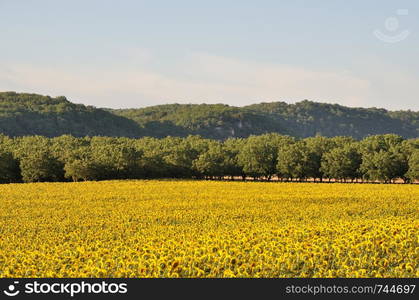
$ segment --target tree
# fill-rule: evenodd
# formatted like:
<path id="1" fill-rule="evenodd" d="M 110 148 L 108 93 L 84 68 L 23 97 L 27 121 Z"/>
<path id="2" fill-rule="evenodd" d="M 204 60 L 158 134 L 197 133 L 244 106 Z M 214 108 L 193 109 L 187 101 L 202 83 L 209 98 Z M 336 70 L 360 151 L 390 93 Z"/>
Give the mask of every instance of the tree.
<path id="1" fill-rule="evenodd" d="M 416 149 L 411 155 L 409 159 L 408 165 L 409 167 L 406 177 L 412 182 L 419 180 L 419 149 Z"/>
<path id="2" fill-rule="evenodd" d="M 403 180 L 404 182 L 408 181 L 408 177 L 407 179 L 406 174 L 408 172 L 409 166 L 409 153 L 406 149 L 403 144 L 401 144 L 391 148 L 388 152 L 392 155 L 393 159 L 394 169 L 394 178 L 399 178 Z"/>
<path id="3" fill-rule="evenodd" d="M 239 176 L 244 179 L 248 176 L 270 180 L 275 174 L 281 179 L 334 178 L 343 180 L 360 178 L 390 182 L 400 177 L 406 182 L 415 180 L 417 176 L 417 151 L 419 151 L 419 139 L 404 140 L 396 135 L 371 136 L 357 143 L 351 137 L 341 137 L 327 138 L 319 136 L 297 141 L 291 137 L 272 133 L 246 138 L 230 138 L 223 142 L 205 139 L 199 136 L 177 137 L 168 137 L 163 139 L 149 138 L 133 139 L 127 138 L 93 137 L 78 138 L 67 135 L 55 138 L 49 138 L 38 136 L 11 138 L 0 134 L 0 182 L 17 182 L 23 180 L 27 182 L 41 181 L 135 179 L 140 178 L 222 178 L 228 176 L 232 179 Z"/>
<path id="4" fill-rule="evenodd" d="M 280 177 L 285 178 L 291 179 L 296 178 L 302 179 L 307 178 L 309 173 L 308 169 L 307 158 L 305 149 L 302 149 L 302 143 L 291 144 L 281 148 L 279 152 L 279 157 L 278 161 L 277 166 L 278 173 Z"/>
<path id="5" fill-rule="evenodd" d="M 24 182 L 38 182 L 59 181 L 63 181 L 64 175 L 63 165 L 46 150 L 43 151 L 39 150 L 27 155 L 23 156 L 20 160 L 20 166 L 22 178 Z"/>
<path id="6" fill-rule="evenodd" d="M 96 170 L 96 180 L 118 179 L 141 178 L 143 174 L 141 166 L 142 151 L 136 149 L 134 145 L 129 144 L 126 139 L 120 138 L 116 139 L 102 138 L 94 138 L 90 146 L 90 155 L 94 166 L 93 171 Z"/>
<path id="7" fill-rule="evenodd" d="M 363 161 L 360 168 L 364 178 L 372 180 L 377 180 L 386 182 L 390 182 L 396 178 L 400 178 L 406 181 L 405 175 L 408 169 L 408 157 L 411 147 L 404 142 L 402 137 L 394 134 L 386 134 L 384 135 L 377 135 L 368 137 L 361 141 L 359 145 Z"/>
<path id="8" fill-rule="evenodd" d="M 349 179 L 353 180 L 360 177 L 359 169 L 362 161 L 362 156 L 357 150 L 355 146 L 351 145 L 347 145 L 342 148 L 335 148 L 328 152 L 324 155 L 321 163 L 321 167 L 322 171 L 327 178 L 332 179 L 342 179 L 344 180 Z"/>
<path id="9" fill-rule="evenodd" d="M 307 151 L 306 155 L 310 157 L 310 164 L 312 165 L 310 174 L 306 174 L 310 177 L 313 177 L 314 179 L 319 178 L 321 182 L 325 174 L 321 168 L 321 162 L 324 154 L 331 150 L 335 145 L 332 139 L 320 136 L 313 137 L 304 139 L 305 146 Z"/>
<path id="10" fill-rule="evenodd" d="M 12 153 L 0 149 L 0 183 L 6 183 L 19 182 L 21 179 L 19 165 L 18 161 L 14 158 Z"/>
<path id="11" fill-rule="evenodd" d="M 29 137 L 16 138 L 13 148 L 13 154 L 19 162 L 22 178 L 24 182 L 58 181 L 64 181 L 64 176 L 63 163 L 58 159 L 50 149 L 52 145 L 51 139 L 40 136 L 27 136 Z"/>
<path id="12" fill-rule="evenodd" d="M 99 166 L 94 159 L 90 145 L 85 146 L 81 146 L 73 149 L 68 153 L 66 155 L 64 169 L 65 173 L 65 177 L 70 179 L 76 182 L 82 180 L 86 181 L 89 180 L 98 180 L 100 177 L 100 173 L 101 171 Z"/>
<path id="13" fill-rule="evenodd" d="M 169 137 L 162 140 L 162 146 L 164 154 L 164 160 L 168 167 L 168 172 L 166 176 L 170 177 L 179 178 L 189 178 L 195 175 L 199 175 L 194 170 L 192 165 L 194 160 L 199 156 L 200 152 L 195 146 L 192 142 L 193 142 L 192 137 L 190 140 L 179 138 L 175 138 Z"/>
<path id="14" fill-rule="evenodd" d="M 393 134 L 386 134 L 384 135 L 378 135 L 370 136 L 362 140 L 360 144 L 360 148 L 362 153 L 367 153 L 383 151 L 389 151 L 391 148 L 402 145 L 403 139 L 401 136 Z"/>
<path id="15" fill-rule="evenodd" d="M 77 151 L 80 149 L 86 149 L 90 144 L 91 138 L 87 137 L 83 138 L 77 138 L 70 135 L 63 135 L 58 137 L 50 139 L 50 144 L 48 147 L 51 152 L 60 162 L 64 164 L 72 159 L 75 151 Z"/>
<path id="16" fill-rule="evenodd" d="M 154 138 L 147 137 L 135 140 L 134 145 L 135 149 L 143 153 L 140 164 L 144 178 L 165 178 L 170 177 L 169 173 L 170 167 L 165 161 L 164 157 L 167 153 L 163 144 L 163 140 Z"/>
<path id="17" fill-rule="evenodd" d="M 226 173 L 226 155 L 221 143 L 217 142 L 212 142 L 209 147 L 208 150 L 200 154 L 197 159 L 193 160 L 193 167 L 196 171 L 204 176 L 207 176 L 211 178 L 216 177 L 222 178 Z"/>
<path id="18" fill-rule="evenodd" d="M 375 152 L 364 154 L 362 157 L 362 163 L 360 167 L 360 170 L 366 179 L 383 181 L 386 183 L 388 183 L 400 176 L 400 164 L 399 157 L 394 153 L 381 150 L 379 152 Z"/>
<path id="19" fill-rule="evenodd" d="M 357 141 L 352 137 L 348 136 L 334 136 L 336 137 L 328 138 L 329 142 L 327 143 L 330 145 L 329 150 L 330 150 L 337 147 L 343 147 L 349 144 L 353 144 Z"/>
<path id="20" fill-rule="evenodd" d="M 65 173 L 65 177 L 71 179 L 75 182 L 81 180 L 85 181 L 92 180 L 97 180 L 99 176 L 97 175 L 100 171 L 95 163 L 91 161 L 79 159 L 76 159 L 66 163 L 64 167 Z"/>
<path id="21" fill-rule="evenodd" d="M 256 178 L 259 178 L 263 176 L 270 180 L 273 175 L 276 174 L 276 166 L 278 162 L 278 152 L 279 146 L 283 139 L 278 134 L 266 134 L 259 136 L 252 136 L 247 139 L 245 144 L 238 155 L 239 164 L 243 167 L 243 171 L 249 176 Z"/>
<path id="22" fill-rule="evenodd" d="M 225 169 L 226 175 L 231 176 L 231 179 L 234 179 L 234 177 L 242 177 L 243 181 L 246 177 L 243 167 L 239 162 L 239 158 L 238 157 L 241 150 L 246 143 L 246 140 L 241 138 L 231 138 L 226 140 L 223 144 L 223 148 L 225 153 Z"/>

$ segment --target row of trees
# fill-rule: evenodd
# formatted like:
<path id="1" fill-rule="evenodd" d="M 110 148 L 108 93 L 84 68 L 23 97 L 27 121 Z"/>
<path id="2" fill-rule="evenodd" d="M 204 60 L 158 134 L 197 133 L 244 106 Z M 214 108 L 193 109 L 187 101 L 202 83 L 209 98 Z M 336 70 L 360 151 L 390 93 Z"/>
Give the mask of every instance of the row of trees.
<path id="1" fill-rule="evenodd" d="M 163 178 L 195 178 L 218 179 L 226 178 L 257 179 L 270 180 L 274 177 L 284 181 L 313 179 L 319 181 L 330 179 L 345 181 L 378 181 L 388 183 L 400 178 L 405 182 L 413 182 L 419 179 L 419 139 L 404 140 L 401 136 L 391 134 L 371 136 L 359 141 L 349 137 L 341 137 L 327 138 L 319 136 L 299 140 L 292 137 L 272 133 L 241 139 L 237 138 L 220 141 L 205 139 L 198 136 L 188 136 L 187 138 L 169 137 L 161 139 L 149 138 L 133 139 L 125 138 L 93 137 L 77 138 L 67 135 L 54 138 L 35 136 L 11 138 L 0 134 L 0 182 L 80 181 L 118 179 Z"/>

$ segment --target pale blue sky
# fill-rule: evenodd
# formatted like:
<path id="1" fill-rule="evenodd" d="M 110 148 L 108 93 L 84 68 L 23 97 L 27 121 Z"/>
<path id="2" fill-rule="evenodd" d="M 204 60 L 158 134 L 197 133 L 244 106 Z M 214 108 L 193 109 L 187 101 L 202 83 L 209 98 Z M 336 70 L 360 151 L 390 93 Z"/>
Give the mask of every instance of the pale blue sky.
<path id="1" fill-rule="evenodd" d="M 22 92 L 34 92 L 53 96 L 66 95 L 71 101 L 103 107 L 139 107 L 167 103 L 225 103 L 233 105 L 243 105 L 264 101 L 286 101 L 291 103 L 305 99 L 351 106 L 377 107 L 419 110 L 419 60 L 417 56 L 419 48 L 419 1 L 305 0 L 213 1 L 167 0 L 142 1 L 56 0 L 0 0 L 0 91 L 11 90 Z M 395 37 L 402 40 L 393 43 Z M 380 30 L 378 37 L 373 33 Z"/>

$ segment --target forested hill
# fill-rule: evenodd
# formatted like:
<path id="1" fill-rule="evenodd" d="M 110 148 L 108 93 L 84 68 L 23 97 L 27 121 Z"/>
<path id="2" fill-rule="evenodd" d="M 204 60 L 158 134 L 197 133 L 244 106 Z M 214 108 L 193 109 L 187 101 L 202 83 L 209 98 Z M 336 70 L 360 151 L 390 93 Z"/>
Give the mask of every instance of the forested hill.
<path id="1" fill-rule="evenodd" d="M 360 139 L 368 135 L 394 133 L 409 138 L 415 138 L 419 136 L 419 112 L 409 111 L 388 111 L 384 109 L 374 108 L 352 108 L 334 104 L 317 103 L 306 100 L 295 104 L 288 104 L 283 102 L 265 103 L 252 105 L 247 107 L 248 109 L 262 113 L 268 114 L 271 118 L 279 121 L 283 126 L 292 130 L 292 135 L 304 137 L 314 136 L 318 134 L 329 137 L 338 136 L 351 136 L 355 138 Z"/>
<path id="2" fill-rule="evenodd" d="M 116 115 L 104 110 L 78 104 L 71 103 L 64 97 L 51 98 L 51 97 L 34 94 L 29 94 L 9 92 L 2 92 L 0 95 L 0 133 L 12 136 L 41 135 L 49 137 L 54 137 L 66 134 L 71 134 L 78 137 L 87 136 L 120 136 L 135 137 L 139 136 L 139 132 L 138 125 L 131 120 Z"/>
<path id="3" fill-rule="evenodd" d="M 335 104 L 318 103 L 305 100 L 294 104 L 288 104 L 284 102 L 261 103 L 243 107 L 235 107 L 219 104 L 214 105 L 202 104 L 198 105 L 182 104 L 163 105 L 137 109 L 113 110 L 115 114 L 129 118 L 140 124 L 147 135 L 161 137 L 168 135 L 176 135 L 199 134 L 205 137 L 222 139 L 228 137 L 248 137 L 246 136 L 272 132 L 299 137 L 306 137 L 320 135 L 328 137 L 339 136 L 351 136 L 360 139 L 369 135 L 392 133 L 400 135 L 406 138 L 415 138 L 419 136 L 419 112 L 407 111 L 388 111 L 384 109 L 370 108 L 351 108 Z"/>
<path id="4" fill-rule="evenodd" d="M 155 106 L 137 109 L 102 109 L 72 103 L 64 97 L 53 98 L 34 94 L 20 94 L 12 92 L 2 92 L 0 96 L 0 133 L 11 136 L 40 135 L 51 137 L 69 134 L 76 136 L 116 136 L 135 137 L 150 136 L 154 137 L 177 136 L 186 136 L 190 134 L 198 134 L 206 138 L 225 139 L 229 137 L 244 137 L 273 132 L 300 137 L 320 135 L 329 137 L 346 135 L 359 139 L 368 135 L 392 133 L 408 138 L 415 138 L 419 136 L 419 112 L 407 111 L 394 112 L 375 108 L 352 108 L 336 105 L 304 101 L 294 104 L 288 104 L 284 102 L 263 103 L 242 107 L 235 107 L 221 104 L 209 105 L 175 104 Z"/>

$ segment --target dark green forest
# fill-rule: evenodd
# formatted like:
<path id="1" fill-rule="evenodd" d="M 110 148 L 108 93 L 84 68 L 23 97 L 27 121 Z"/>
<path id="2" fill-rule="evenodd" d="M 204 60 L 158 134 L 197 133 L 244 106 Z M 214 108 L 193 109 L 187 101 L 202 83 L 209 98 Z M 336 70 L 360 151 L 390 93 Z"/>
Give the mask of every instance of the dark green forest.
<path id="1" fill-rule="evenodd" d="M 115 136 L 139 137 L 138 125 L 131 120 L 94 107 L 71 103 L 64 97 L 51 98 L 51 97 L 34 94 L 29 94 L 9 92 L 4 92 L 0 94 L 0 133 L 11 136 L 41 135 L 48 137 L 54 137 L 66 134 L 71 134 L 78 137 L 87 136 Z"/>
<path id="2" fill-rule="evenodd" d="M 370 135 L 394 133 L 405 138 L 417 138 L 419 134 L 419 112 L 409 111 L 390 111 L 374 108 L 350 108 L 335 104 L 316 103 L 307 100 L 293 104 L 282 102 L 263 103 L 242 107 L 237 107 L 220 104 L 169 104 L 136 109 L 103 109 L 72 103 L 64 97 L 53 98 L 39 95 L 9 92 L 1 92 L 0 97 L 0 133 L 14 137 L 32 135 L 39 135 L 49 137 L 56 137 L 67 134 L 77 137 L 93 136 L 126 137 L 132 138 L 149 137 L 163 138 L 168 136 L 179 137 L 186 137 L 190 135 L 199 135 L 205 138 L 224 140 L 231 138 L 241 138 L 268 133 L 276 133 L 301 138 L 316 136 L 332 137 L 337 136 L 350 136 L 356 139 L 361 139 Z"/>
<path id="3" fill-rule="evenodd" d="M 155 138 L 148 137 L 136 139 L 119 137 L 83 137 L 79 138 L 68 135 L 52 138 L 40 136 L 12 137 L 0 135 L 0 183 L 59 181 L 80 181 L 122 179 L 172 178 L 216 179 L 243 180 L 247 179 L 260 180 L 302 181 L 307 180 L 321 181 L 334 180 L 345 182 L 377 182 L 390 183 L 399 179 L 406 183 L 419 181 L 419 139 L 404 139 L 400 136 L 392 134 L 370 136 L 358 141 L 351 137 L 312 137 L 300 139 L 286 135 L 272 133 L 244 138 L 230 138 L 222 141 L 203 138 L 199 136 Z"/>

